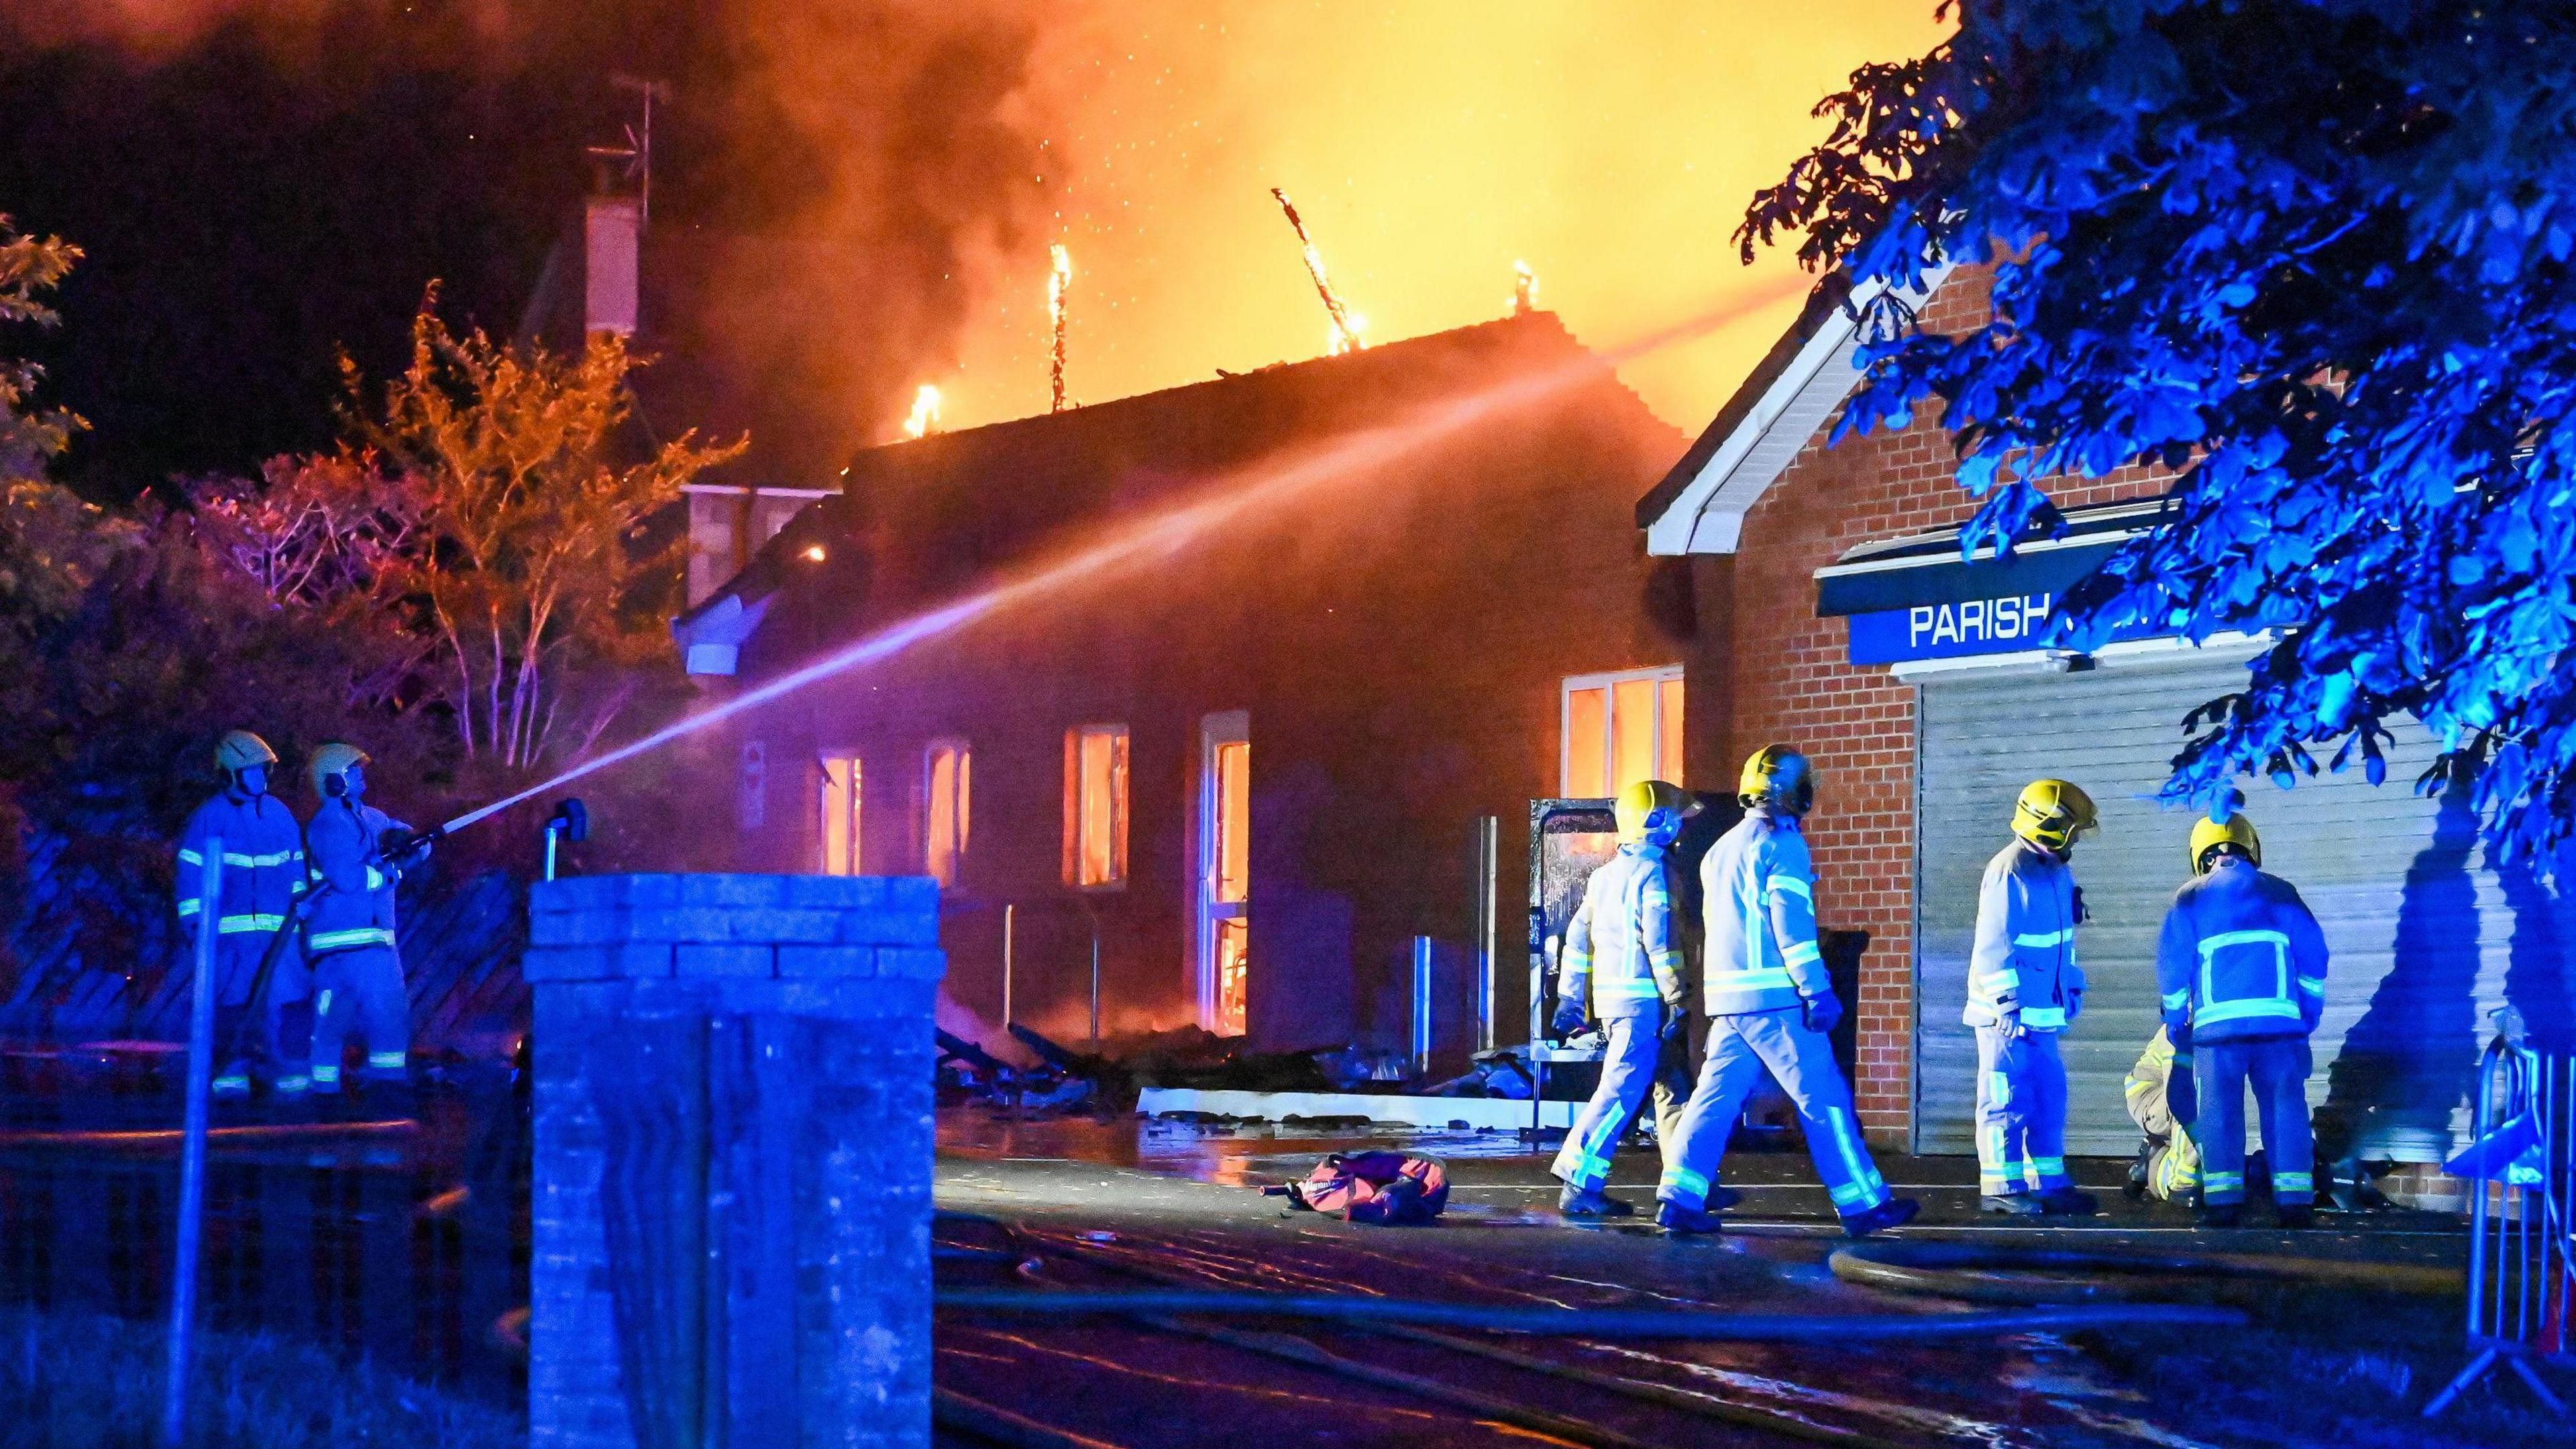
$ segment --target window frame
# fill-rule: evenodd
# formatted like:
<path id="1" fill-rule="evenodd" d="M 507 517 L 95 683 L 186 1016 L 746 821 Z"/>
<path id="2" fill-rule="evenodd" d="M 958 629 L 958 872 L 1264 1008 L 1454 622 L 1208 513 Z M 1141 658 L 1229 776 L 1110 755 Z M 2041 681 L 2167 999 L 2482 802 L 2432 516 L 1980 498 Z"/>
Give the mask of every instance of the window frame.
<path id="1" fill-rule="evenodd" d="M 1064 885 L 1085 894 L 1125 891 L 1130 877 L 1129 842 L 1133 789 L 1133 741 L 1131 728 L 1123 722 L 1091 722 L 1070 726 L 1065 733 L 1065 803 L 1062 874 Z M 1089 793 L 1084 773 L 1082 751 L 1085 740 L 1098 737 L 1113 738 L 1112 792 L 1109 802 L 1109 874 L 1101 880 L 1083 880 L 1085 828 L 1089 821 Z"/>
<path id="2" fill-rule="evenodd" d="M 863 756 L 856 750 L 824 750 L 815 753 L 816 853 L 817 873 L 828 876 L 857 876 L 865 874 L 864 830 L 865 781 Z M 834 858 L 832 838 L 835 806 L 846 812 L 846 852 L 839 861 Z M 847 766 L 847 782 L 835 784 L 832 767 L 836 764 Z"/>
<path id="3" fill-rule="evenodd" d="M 957 891 L 971 846 L 972 742 L 961 736 L 940 736 L 923 743 L 921 757 L 922 818 L 921 861 L 924 874 L 940 881 L 943 891 Z M 939 804 L 937 785 L 937 762 L 942 751 L 953 755 L 951 816 L 955 838 L 951 844 L 949 873 L 944 877 L 937 868 Z"/>
<path id="4" fill-rule="evenodd" d="M 1619 733 L 1617 685 L 1643 683 L 1651 685 L 1654 719 L 1650 735 L 1649 752 L 1658 770 L 1668 754 L 1679 759 L 1684 741 L 1677 739 L 1667 742 L 1663 685 L 1686 685 L 1685 665 L 1676 664 L 1563 676 L 1559 688 L 1559 790 L 1566 798 L 1578 798 L 1573 795 L 1573 701 L 1578 691 L 1600 689 L 1603 701 L 1601 777 L 1613 795 L 1619 787 L 1617 779 L 1617 745 Z M 1685 721 L 1688 702 L 1684 694 Z M 1684 784 L 1678 778 L 1668 783 Z"/>

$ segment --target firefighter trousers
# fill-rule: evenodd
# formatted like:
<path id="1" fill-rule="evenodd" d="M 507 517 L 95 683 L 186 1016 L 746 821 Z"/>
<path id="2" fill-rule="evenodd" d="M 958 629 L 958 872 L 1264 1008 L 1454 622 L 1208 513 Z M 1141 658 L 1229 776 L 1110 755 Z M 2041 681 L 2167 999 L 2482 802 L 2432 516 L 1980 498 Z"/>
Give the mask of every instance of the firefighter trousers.
<path id="1" fill-rule="evenodd" d="M 2241 1203 L 2245 1197 L 2245 1100 L 2251 1086 L 2277 1203 L 2306 1208 L 2313 1199 L 2313 1136 L 2305 1088 L 2313 1065 L 2308 1038 L 2303 1034 L 2194 1044 L 2198 1118 L 2191 1131 L 2200 1150 L 2203 1202 L 2211 1204 Z"/>
<path id="2" fill-rule="evenodd" d="M 323 956 L 314 963 L 316 1024 L 313 1032 L 312 1075 L 315 1087 L 331 1091 L 339 1086 L 346 1046 L 354 1036 L 366 1049 L 365 1072 L 369 1077 L 390 1078 L 407 1076 L 407 1002 L 399 957 L 391 947 L 369 946 Z"/>
<path id="3" fill-rule="evenodd" d="M 1997 1026 L 1976 1027 L 1979 1069 L 1976 1120 L 1980 1194 L 1989 1196 L 2058 1191 L 2072 1186 L 2064 1155 L 2068 1083 L 2056 1032 L 2027 1031 L 2008 1040 Z"/>
<path id="4" fill-rule="evenodd" d="M 1811 1156 L 1838 1213 L 1847 1217 L 1881 1205 L 1890 1196 L 1861 1136 L 1849 1091 L 1826 1035 L 1807 1028 L 1797 1007 L 1713 1018 L 1700 1077 L 1681 1118 L 1675 1140 L 1665 1144 L 1665 1169 L 1658 1198 L 1694 1211 L 1703 1207 L 1719 1172 L 1727 1143 L 1747 1098 L 1767 1069 L 1795 1104 Z"/>
<path id="5" fill-rule="evenodd" d="M 1608 1179 L 1613 1154 L 1639 1114 L 1656 1079 L 1663 1046 L 1660 1030 L 1664 1018 L 1661 1007 L 1649 1004 L 1642 1013 L 1617 1015 L 1605 1021 L 1607 1044 L 1597 1087 L 1573 1123 L 1550 1171 L 1577 1190 L 1598 1190 Z"/>
<path id="6" fill-rule="evenodd" d="M 307 1067 L 313 1019 L 300 955 L 291 940 L 284 945 L 265 985 L 256 982 L 258 967 L 273 938 L 265 933 L 241 933 L 219 938 L 216 949 L 217 1004 L 211 1046 L 218 1065 L 211 1084 L 218 1093 L 247 1092 L 254 1081 L 282 1092 L 300 1092 L 309 1086 Z"/>

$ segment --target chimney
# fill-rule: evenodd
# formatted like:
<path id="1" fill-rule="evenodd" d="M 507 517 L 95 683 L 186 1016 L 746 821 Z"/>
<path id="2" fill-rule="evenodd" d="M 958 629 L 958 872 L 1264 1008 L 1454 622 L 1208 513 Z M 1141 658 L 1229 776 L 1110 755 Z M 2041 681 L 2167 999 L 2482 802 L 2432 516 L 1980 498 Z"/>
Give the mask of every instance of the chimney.
<path id="1" fill-rule="evenodd" d="M 629 338 L 637 330 L 641 212 L 639 200 L 632 197 L 595 196 L 588 200 L 585 217 L 585 264 L 584 335 L 610 333 Z"/>

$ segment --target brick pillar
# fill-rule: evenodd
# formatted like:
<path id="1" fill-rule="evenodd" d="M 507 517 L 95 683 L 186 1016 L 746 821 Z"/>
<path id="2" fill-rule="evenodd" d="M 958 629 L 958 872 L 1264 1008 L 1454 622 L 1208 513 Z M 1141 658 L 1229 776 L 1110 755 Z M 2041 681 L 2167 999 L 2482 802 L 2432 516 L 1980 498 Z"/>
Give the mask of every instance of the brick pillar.
<path id="1" fill-rule="evenodd" d="M 530 1402 L 532 1449 L 791 1449 L 926 1449 L 930 1438 L 930 1284 L 928 1242 L 933 1143 L 933 998 L 945 961 L 937 945 L 937 889 L 929 879 L 647 874 L 574 878 L 535 886 L 525 974 L 534 991 L 534 1172 Z"/>

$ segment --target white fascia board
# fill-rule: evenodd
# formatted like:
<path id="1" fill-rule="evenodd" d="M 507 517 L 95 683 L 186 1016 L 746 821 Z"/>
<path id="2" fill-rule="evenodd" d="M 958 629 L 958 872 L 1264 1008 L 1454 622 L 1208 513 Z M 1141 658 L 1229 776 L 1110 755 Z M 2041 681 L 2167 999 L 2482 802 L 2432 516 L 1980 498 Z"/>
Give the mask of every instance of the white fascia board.
<path id="1" fill-rule="evenodd" d="M 1855 290 L 1844 306 L 1836 307 L 1751 411 L 1670 506 L 1645 530 L 1650 555 L 1731 554 L 1737 550 L 1743 518 L 1849 396 L 1861 375 L 1853 362 L 1858 329 L 1857 314 L 1887 290 L 1876 282 Z M 1953 264 L 1945 264 L 1929 277 L 1923 292 L 1900 294 L 1917 308 L 1947 279 Z"/>

